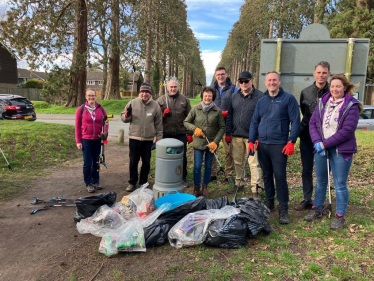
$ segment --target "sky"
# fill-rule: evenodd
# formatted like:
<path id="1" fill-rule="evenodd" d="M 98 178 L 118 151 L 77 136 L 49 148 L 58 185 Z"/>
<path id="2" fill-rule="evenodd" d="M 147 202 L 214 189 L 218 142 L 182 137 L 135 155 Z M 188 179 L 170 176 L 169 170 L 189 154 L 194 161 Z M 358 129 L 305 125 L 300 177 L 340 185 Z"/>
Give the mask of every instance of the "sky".
<path id="1" fill-rule="evenodd" d="M 188 12 L 188 22 L 197 39 L 200 41 L 200 49 L 206 72 L 206 84 L 210 85 L 215 70 L 220 60 L 222 52 L 226 44 L 229 32 L 233 27 L 234 23 L 239 20 L 240 12 L 240 8 L 243 4 L 245 0 L 186 0 Z"/>

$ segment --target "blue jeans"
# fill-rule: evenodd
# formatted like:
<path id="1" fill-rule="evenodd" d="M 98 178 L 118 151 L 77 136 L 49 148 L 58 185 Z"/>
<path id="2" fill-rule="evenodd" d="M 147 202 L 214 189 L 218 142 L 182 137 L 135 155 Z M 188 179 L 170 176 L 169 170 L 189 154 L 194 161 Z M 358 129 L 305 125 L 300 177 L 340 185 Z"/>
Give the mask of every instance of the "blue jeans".
<path id="1" fill-rule="evenodd" d="M 349 172 L 352 162 L 353 156 L 349 160 L 345 160 L 341 154 L 337 154 L 336 147 L 326 149 L 327 154 L 328 152 L 330 166 L 334 180 L 334 184 L 336 195 L 336 213 L 340 215 L 345 215 L 349 198 L 349 193 L 347 185 L 347 181 Z M 322 156 L 315 152 L 315 168 L 317 180 L 317 183 L 315 191 L 315 195 L 314 206 L 316 206 L 318 210 L 322 210 L 323 205 L 326 198 L 326 191 L 328 183 L 327 156 Z"/>
<path id="2" fill-rule="evenodd" d="M 82 149 L 84 162 L 83 169 L 84 181 L 86 185 L 91 184 L 99 183 L 100 178 L 99 177 L 99 170 L 100 168 L 98 164 L 98 158 L 100 154 L 101 146 L 101 141 L 100 139 L 96 140 L 90 140 L 82 139 Z"/>
<path id="3" fill-rule="evenodd" d="M 214 154 L 209 151 L 208 149 L 204 150 L 196 150 L 195 148 L 194 153 L 194 186 L 200 188 L 201 177 L 201 173 L 202 165 L 204 154 L 205 152 L 205 162 L 204 175 L 203 184 L 208 184 L 210 180 L 212 168 L 212 163 L 214 155 Z"/>

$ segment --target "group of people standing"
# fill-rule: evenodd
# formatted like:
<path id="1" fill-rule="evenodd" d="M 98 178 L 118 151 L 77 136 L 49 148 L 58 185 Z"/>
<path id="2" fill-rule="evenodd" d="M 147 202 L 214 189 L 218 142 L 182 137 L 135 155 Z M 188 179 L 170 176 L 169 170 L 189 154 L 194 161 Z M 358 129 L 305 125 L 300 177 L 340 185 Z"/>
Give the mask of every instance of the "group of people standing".
<path id="1" fill-rule="evenodd" d="M 215 72 L 216 81 L 209 87 L 203 87 L 201 93 L 201 102 L 192 108 L 188 98 L 178 92 L 178 78 L 170 77 L 167 83 L 168 93 L 153 101 L 151 85 L 144 82 L 140 88 L 139 97 L 130 101 L 121 115 L 122 122 L 130 122 L 129 136 L 130 176 L 126 190 L 130 192 L 135 190 L 137 182 L 141 185 L 147 182 L 150 169 L 151 149 L 153 143 L 163 138 L 176 138 L 184 143 L 183 170 L 183 185 L 188 188 L 187 175 L 187 143 L 193 142 L 194 154 L 194 187 L 193 194 L 208 196 L 208 183 L 217 179 L 214 154 L 222 140 L 225 153 L 225 179 L 232 187 L 228 193 L 244 190 L 244 171 L 247 158 L 251 173 L 251 190 L 254 199 L 261 201 L 262 183 L 265 191 L 265 204 L 271 211 L 275 210 L 275 194 L 279 203 L 279 222 L 287 225 L 290 221 L 288 213 L 289 193 L 286 170 L 288 157 L 294 153 L 294 146 L 299 136 L 302 167 L 303 201 L 295 206 L 295 210 L 300 211 L 311 208 L 311 212 L 305 217 L 306 222 L 321 218 L 328 180 L 328 164 L 332 171 L 336 193 L 336 214 L 331 225 L 331 229 L 339 229 L 344 226 L 349 194 L 347 186 L 347 181 L 353 153 L 357 153 L 357 146 L 354 134 L 362 107 L 359 101 L 353 97 L 354 86 L 342 75 L 333 75 L 329 84 L 330 65 L 323 61 L 317 64 L 313 73 L 315 82 L 300 93 L 300 108 L 303 116 L 301 123 L 299 106 L 295 96 L 282 90 L 280 75 L 274 71 L 267 73 L 265 79 L 266 92 L 262 93 L 254 87 L 252 74 L 247 71 L 240 72 L 238 81 L 240 90 L 228 78 L 225 68 L 219 66 Z M 100 116 L 106 113 L 96 101 L 96 92 L 87 90 L 83 115 L 78 108 L 76 115 L 76 134 L 77 148 L 83 150 L 84 162 L 84 179 L 89 193 L 102 188 L 99 182 L 99 175 L 95 160 L 100 142 L 99 126 Z M 314 202 L 312 201 L 313 187 L 313 171 L 314 161 L 317 179 Z M 141 158 L 143 165 L 138 176 L 138 164 Z M 204 175 L 201 174 L 204 161 Z"/>

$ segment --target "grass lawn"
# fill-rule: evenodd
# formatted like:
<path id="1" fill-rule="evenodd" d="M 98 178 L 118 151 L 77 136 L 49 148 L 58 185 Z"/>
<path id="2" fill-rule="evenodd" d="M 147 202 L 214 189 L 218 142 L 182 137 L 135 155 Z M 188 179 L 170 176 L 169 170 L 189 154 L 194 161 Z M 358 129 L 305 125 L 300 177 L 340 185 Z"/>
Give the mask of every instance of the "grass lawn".
<path id="1" fill-rule="evenodd" d="M 88 265 L 93 267 L 105 263 L 102 273 L 106 276 L 103 280 L 368 280 L 374 280 L 374 261 L 373 257 L 374 241 L 374 148 L 372 144 L 374 131 L 357 131 L 358 151 L 354 156 L 349 178 L 350 199 L 347 214 L 347 227 L 339 232 L 329 230 L 331 220 L 325 216 L 320 220 L 310 223 L 302 219 L 308 212 L 297 212 L 293 210 L 294 205 L 302 200 L 300 152 L 296 144 L 295 154 L 289 157 L 288 170 L 288 180 L 290 192 L 290 212 L 291 223 L 287 225 L 279 225 L 277 212 L 273 212 L 268 220 L 274 231 L 269 235 L 260 234 L 250 239 L 244 248 L 236 250 L 210 248 L 203 245 L 177 250 L 169 245 L 148 249 L 146 253 L 132 253 L 120 255 L 109 259 L 97 252 L 98 243 L 82 245 L 84 258 L 74 259 L 74 266 L 60 271 L 58 280 L 80 280 L 87 279 L 83 269 Z M 67 160 L 81 158 L 80 152 L 75 149 L 74 132 L 73 126 L 29 122 L 1 121 L 1 129 L 0 146 L 10 161 L 14 171 L 8 171 L 5 161 L 0 158 L 0 198 L 7 200 L 18 191 L 28 187 L 29 177 L 36 178 L 45 174 L 43 168 L 59 165 Z M 209 186 L 211 199 L 226 195 L 229 187 L 222 178 Z M 188 153 L 189 157 L 188 179 L 192 180 L 193 148 L 189 145 Z M 224 165 L 223 149 L 220 145 L 218 153 Z M 154 177 L 154 156 L 150 178 Z M 153 261 L 153 267 L 146 267 L 148 261 Z M 333 211 L 335 206 L 335 192 L 333 192 Z M 240 192 L 239 197 L 252 194 Z M 186 191 L 192 193 L 191 188 Z"/>

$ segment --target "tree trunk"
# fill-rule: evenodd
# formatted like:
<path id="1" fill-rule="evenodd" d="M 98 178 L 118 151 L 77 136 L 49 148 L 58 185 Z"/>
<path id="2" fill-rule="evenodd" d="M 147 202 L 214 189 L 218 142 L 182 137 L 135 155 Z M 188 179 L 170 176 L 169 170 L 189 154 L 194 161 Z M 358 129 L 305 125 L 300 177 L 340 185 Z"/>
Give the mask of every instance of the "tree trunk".
<path id="1" fill-rule="evenodd" d="M 85 0 L 75 0 L 75 28 L 74 35 L 73 58 L 70 73 L 70 88 L 69 93 L 68 100 L 65 106 L 77 106 L 85 102 L 86 79 L 87 73 L 86 74 L 87 51 L 88 40 L 87 37 L 87 9 Z"/>
<path id="2" fill-rule="evenodd" d="M 193 89 L 194 85 L 193 78 L 193 73 L 191 70 L 190 77 L 189 89 L 187 95 L 189 97 L 193 96 Z"/>
<path id="3" fill-rule="evenodd" d="M 162 72 L 163 74 L 166 70 L 166 49 L 165 45 L 166 43 L 166 37 L 167 33 L 166 24 L 164 27 L 164 34 L 163 36 L 164 44 L 162 56 Z M 159 89 L 159 96 L 163 95 L 164 93 L 164 86 L 162 85 Z M 163 84 L 164 82 L 164 76 L 162 76 L 161 80 L 160 85 Z"/>
<path id="4" fill-rule="evenodd" d="M 325 0 L 316 0 L 316 4 L 314 16 L 314 23 L 322 23 L 323 21 L 324 12 L 325 4 Z"/>
<path id="5" fill-rule="evenodd" d="M 271 18 L 269 25 L 269 34 L 268 38 L 270 39 L 274 38 L 273 37 L 274 21 L 273 18 Z M 272 14 L 271 12 L 272 17 L 273 17 L 274 17 L 274 13 L 273 13 L 275 8 L 276 2 L 276 0 L 273 0 L 272 9 L 271 7 Z"/>
<path id="6" fill-rule="evenodd" d="M 284 0 L 281 1 L 280 12 L 280 18 L 278 28 L 278 36 L 276 37 L 280 38 L 283 38 L 283 16 L 284 4 Z"/>
<path id="7" fill-rule="evenodd" d="M 145 70 L 145 82 L 150 82 L 151 66 L 152 60 L 151 62 L 152 56 L 152 0 L 146 0 L 147 22 L 147 31 L 146 50 Z"/>
<path id="8" fill-rule="evenodd" d="M 109 58 L 109 70 L 104 100 L 113 99 L 120 99 L 119 86 L 119 69 L 120 59 L 119 40 L 120 36 L 119 21 L 119 0 L 112 0 L 111 11 L 111 42 Z"/>

